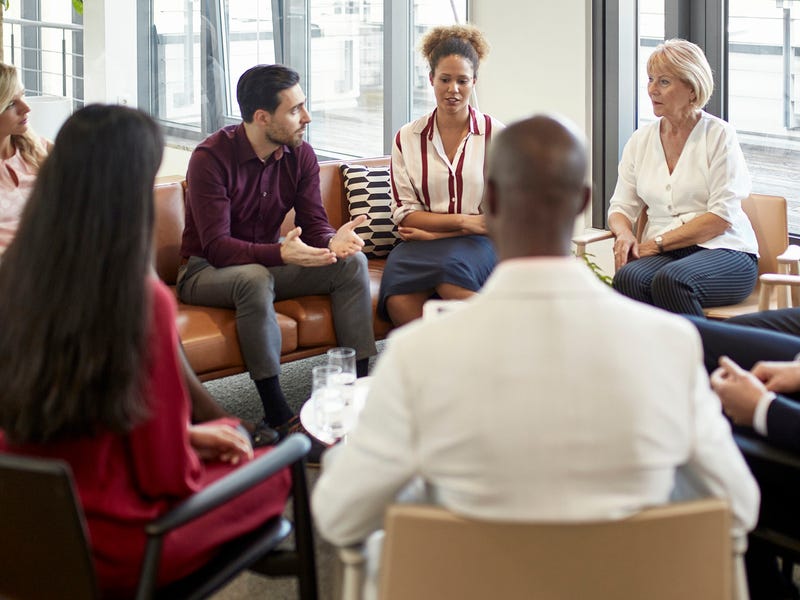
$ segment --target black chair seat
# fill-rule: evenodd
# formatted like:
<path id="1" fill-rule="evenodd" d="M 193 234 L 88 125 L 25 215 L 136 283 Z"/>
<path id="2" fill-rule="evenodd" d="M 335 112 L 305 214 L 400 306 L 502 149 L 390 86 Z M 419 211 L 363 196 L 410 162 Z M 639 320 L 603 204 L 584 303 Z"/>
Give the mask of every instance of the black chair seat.
<path id="1" fill-rule="evenodd" d="M 750 545 L 754 547 L 758 545 L 767 547 L 771 553 L 783 559 L 784 572 L 790 573 L 793 565 L 800 562 L 800 526 L 797 521 L 796 513 L 797 507 L 800 503 L 800 456 L 793 452 L 773 445 L 750 430 L 742 430 L 737 428 L 734 433 L 734 438 L 747 463 L 760 486 L 762 497 L 760 516 L 758 525 L 749 535 Z"/>
<path id="2" fill-rule="evenodd" d="M 192 599 L 208 597 L 243 571 L 252 568 L 258 572 L 297 577 L 302 600 L 317 600 L 317 585 L 310 514 L 303 459 L 311 446 L 306 436 L 296 434 L 288 437 L 272 451 L 241 467 L 186 500 L 145 527 L 148 538 L 136 598 Z M 0 453 L 0 598 L 20 598 L 26 600 L 48 600 L 67 596 L 89 600 L 100 597 L 83 513 L 68 464 L 61 460 L 40 459 Z M 156 589 L 162 538 L 169 532 L 205 514 L 256 485 L 287 466 L 291 467 L 295 542 L 293 550 L 277 549 L 293 530 L 292 523 L 282 516 L 275 517 L 260 527 L 220 547 L 219 552 L 210 562 L 184 579 Z"/>

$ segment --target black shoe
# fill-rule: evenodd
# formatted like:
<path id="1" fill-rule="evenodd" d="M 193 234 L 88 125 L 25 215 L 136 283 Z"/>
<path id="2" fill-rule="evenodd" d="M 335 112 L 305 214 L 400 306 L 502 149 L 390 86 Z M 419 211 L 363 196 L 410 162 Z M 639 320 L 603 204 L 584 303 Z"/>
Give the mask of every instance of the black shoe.
<path id="1" fill-rule="evenodd" d="M 257 448 L 271 446 L 277 443 L 281 438 L 279 432 L 272 428 L 263 420 L 256 425 L 254 430 L 250 435 L 253 448 Z"/>
<path id="2" fill-rule="evenodd" d="M 306 435 L 311 442 L 311 448 L 309 452 L 306 456 L 306 464 L 311 467 L 319 467 L 322 453 L 329 447 L 320 441 L 305 429 L 297 415 L 295 415 L 285 423 L 275 428 L 281 440 L 282 439 L 294 433 L 298 433 Z"/>

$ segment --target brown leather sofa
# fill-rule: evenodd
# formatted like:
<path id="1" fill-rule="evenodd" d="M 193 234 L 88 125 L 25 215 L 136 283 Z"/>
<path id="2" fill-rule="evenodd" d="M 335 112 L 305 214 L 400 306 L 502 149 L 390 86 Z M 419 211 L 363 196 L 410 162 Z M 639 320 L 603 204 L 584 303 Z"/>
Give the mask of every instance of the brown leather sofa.
<path id="1" fill-rule="evenodd" d="M 178 303 L 177 328 L 190 363 L 201 380 L 205 381 L 246 371 L 240 351 L 233 310 Z M 274 303 L 282 336 L 282 363 L 317 355 L 336 345 L 329 296 L 306 296 Z M 181 237 L 184 225 L 184 183 L 180 177 L 159 178 L 155 186 L 155 207 L 154 264 L 159 277 L 174 289 L 180 258 Z M 320 162 L 320 181 L 322 201 L 331 223 L 336 229 L 350 218 L 340 169 L 341 161 Z M 391 328 L 389 323 L 377 317 L 374 312 L 385 259 L 369 259 L 371 293 L 373 298 L 373 321 L 376 339 L 383 339 Z M 371 166 L 388 165 L 389 156 L 370 159 L 348 160 L 347 164 L 361 164 Z M 294 214 L 290 211 L 282 227 L 284 234 L 294 226 Z"/>

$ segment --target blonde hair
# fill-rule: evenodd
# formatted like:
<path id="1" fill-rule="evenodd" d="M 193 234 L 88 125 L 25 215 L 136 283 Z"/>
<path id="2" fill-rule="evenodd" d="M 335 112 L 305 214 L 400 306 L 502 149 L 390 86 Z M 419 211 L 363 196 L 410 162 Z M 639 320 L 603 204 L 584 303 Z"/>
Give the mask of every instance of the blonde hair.
<path id="1" fill-rule="evenodd" d="M 35 170 L 39 168 L 46 155 L 46 150 L 40 139 L 29 126 L 24 134 L 11 136 L 12 145 L 19 151 L 23 160 Z M 14 99 L 20 87 L 20 83 L 16 67 L 0 62 L 0 111 L 4 111 Z"/>
<path id="2" fill-rule="evenodd" d="M 447 56 L 456 55 L 465 58 L 472 64 L 474 75 L 477 75 L 478 68 L 481 60 L 488 54 L 490 47 L 483 33 L 475 26 L 467 24 L 463 25 L 437 26 L 431 29 L 423 35 L 420 41 L 420 52 L 429 64 L 430 72 L 434 73 L 439 60 Z"/>
<path id="3" fill-rule="evenodd" d="M 714 88 L 713 75 L 708 61 L 700 47 L 693 43 L 682 39 L 670 39 L 657 46 L 647 62 L 647 71 L 649 76 L 659 70 L 672 74 L 691 87 L 696 97 L 693 103 L 696 107 L 701 108 L 705 106 L 713 93 Z"/>

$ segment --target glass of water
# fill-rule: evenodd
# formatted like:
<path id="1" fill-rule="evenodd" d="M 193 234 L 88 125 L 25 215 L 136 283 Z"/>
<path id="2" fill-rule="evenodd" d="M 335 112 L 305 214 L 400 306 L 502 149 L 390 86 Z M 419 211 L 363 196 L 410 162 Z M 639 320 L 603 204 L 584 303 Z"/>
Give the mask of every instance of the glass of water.
<path id="1" fill-rule="evenodd" d="M 342 387 L 338 379 L 342 373 L 342 369 L 337 365 L 319 365 L 312 368 L 312 397 L 315 420 L 324 435 L 337 441 L 345 435 L 346 408 L 344 395 L 341 390 Z"/>
<path id="2" fill-rule="evenodd" d="M 341 386 L 346 405 L 350 406 L 353 400 L 354 386 L 356 379 L 356 368 L 355 351 L 353 348 L 341 347 L 338 347 L 327 350 L 328 366 L 337 366 L 341 368 L 341 373 L 334 376 L 335 381 Z"/>

